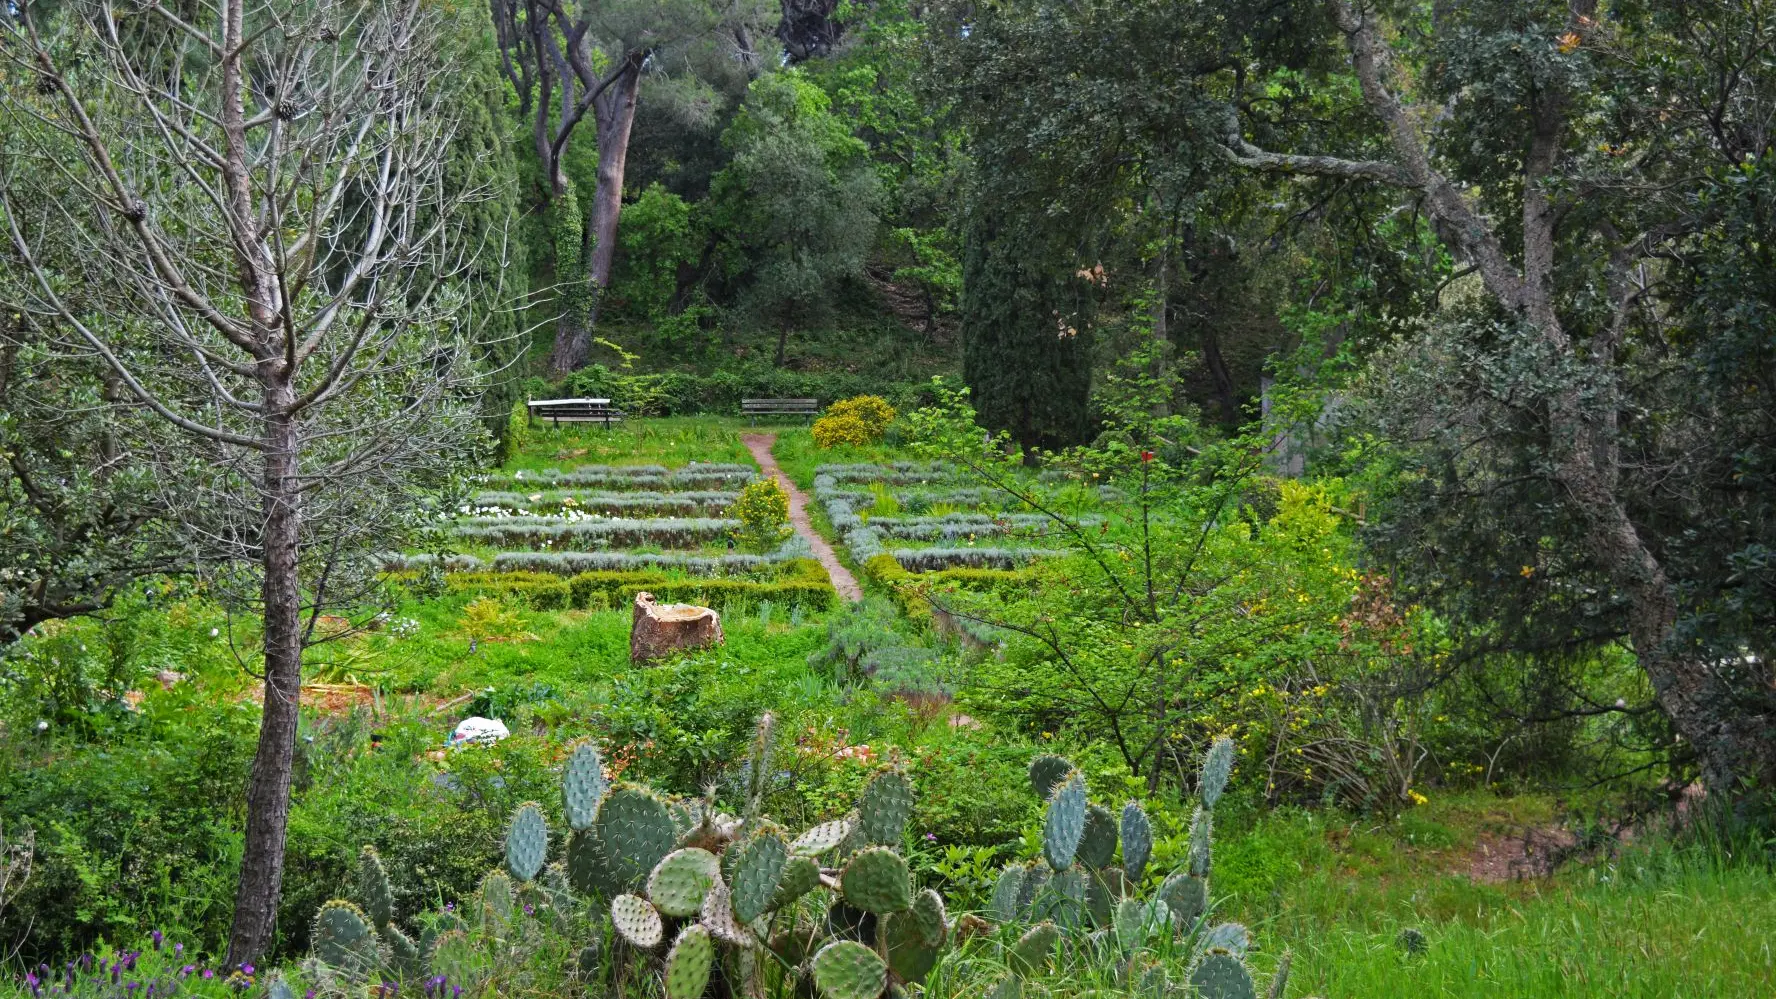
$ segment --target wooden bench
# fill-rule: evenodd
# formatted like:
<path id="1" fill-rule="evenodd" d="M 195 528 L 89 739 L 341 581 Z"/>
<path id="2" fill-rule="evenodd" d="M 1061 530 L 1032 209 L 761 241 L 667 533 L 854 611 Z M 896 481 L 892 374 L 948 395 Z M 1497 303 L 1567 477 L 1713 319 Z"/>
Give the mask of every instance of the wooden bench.
<path id="1" fill-rule="evenodd" d="M 789 398 L 785 399 L 742 399 L 742 415 L 754 419 L 763 416 L 783 415 L 813 417 L 820 412 L 819 400 L 812 398 Z"/>
<path id="2" fill-rule="evenodd" d="M 622 411 L 611 407 L 611 399 L 581 398 L 531 400 L 527 402 L 528 411 L 533 418 L 550 421 L 557 426 L 563 422 L 603 422 L 608 430 L 613 422 L 622 422 L 625 415 Z"/>

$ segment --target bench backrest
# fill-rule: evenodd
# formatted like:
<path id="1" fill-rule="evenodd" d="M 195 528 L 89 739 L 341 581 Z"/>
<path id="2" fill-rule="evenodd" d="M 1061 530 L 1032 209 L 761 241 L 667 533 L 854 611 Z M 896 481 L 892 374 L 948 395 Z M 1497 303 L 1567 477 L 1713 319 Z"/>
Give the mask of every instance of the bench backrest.
<path id="1" fill-rule="evenodd" d="M 799 411 L 817 411 L 819 407 L 819 400 L 814 398 L 787 398 L 785 399 L 742 399 L 742 406 L 743 410 L 762 409 L 791 409 Z"/>
<path id="2" fill-rule="evenodd" d="M 610 406 L 611 400 L 607 398 L 563 398 L 564 399 L 529 400 L 526 405 L 531 408 L 545 408 L 561 406 Z"/>

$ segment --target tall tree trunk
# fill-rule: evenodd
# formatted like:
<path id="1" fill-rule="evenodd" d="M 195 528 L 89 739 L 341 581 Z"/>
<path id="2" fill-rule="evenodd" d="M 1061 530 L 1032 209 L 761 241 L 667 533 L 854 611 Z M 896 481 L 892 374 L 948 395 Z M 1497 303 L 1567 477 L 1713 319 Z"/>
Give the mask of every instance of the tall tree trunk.
<path id="1" fill-rule="evenodd" d="M 599 157 L 589 223 L 585 231 L 586 246 L 580 257 L 584 268 L 583 294 L 577 297 L 581 308 L 565 310 L 559 322 L 549 367 L 554 374 L 563 375 L 583 367 L 589 361 L 592 333 L 598 321 L 604 291 L 609 285 L 620 217 L 627 152 L 638 101 L 641 67 L 647 53 L 636 51 L 626 56 L 626 67 L 592 101 Z M 576 279 L 562 273 L 557 279 L 563 282 Z"/>
<path id="2" fill-rule="evenodd" d="M 267 446 L 262 479 L 264 520 L 262 541 L 264 693 L 260 732 L 247 795 L 247 829 L 227 958 L 229 966 L 258 961 L 268 953 L 273 941 L 283 873 L 295 745 L 297 739 L 301 674 L 301 604 L 298 562 L 301 521 L 296 424 L 289 411 L 296 398 L 289 384 L 279 384 L 265 392 Z"/>

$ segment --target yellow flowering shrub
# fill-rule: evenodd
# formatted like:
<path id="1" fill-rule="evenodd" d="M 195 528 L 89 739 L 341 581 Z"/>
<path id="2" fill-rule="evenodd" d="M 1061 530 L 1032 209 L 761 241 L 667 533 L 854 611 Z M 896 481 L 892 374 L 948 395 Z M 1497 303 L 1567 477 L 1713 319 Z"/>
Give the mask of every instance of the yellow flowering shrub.
<path id="1" fill-rule="evenodd" d="M 760 478 L 745 486 L 729 510 L 729 515 L 740 521 L 742 538 L 747 548 L 756 552 L 766 552 L 780 545 L 792 531 L 789 525 L 789 496 L 775 478 Z"/>
<path id="2" fill-rule="evenodd" d="M 824 416 L 815 422 L 811 429 L 812 438 L 818 447 L 826 449 L 841 445 L 865 446 L 879 440 L 881 434 L 872 432 L 869 426 L 855 416 Z"/>

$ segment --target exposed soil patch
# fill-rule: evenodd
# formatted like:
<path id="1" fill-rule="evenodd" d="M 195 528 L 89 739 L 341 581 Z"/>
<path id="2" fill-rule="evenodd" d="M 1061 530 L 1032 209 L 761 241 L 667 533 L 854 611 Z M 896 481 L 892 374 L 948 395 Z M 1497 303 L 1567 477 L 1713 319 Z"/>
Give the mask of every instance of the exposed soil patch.
<path id="1" fill-rule="evenodd" d="M 841 564 L 832 548 L 814 529 L 807 512 L 808 498 L 782 473 L 771 452 L 777 435 L 769 433 L 752 433 L 741 436 L 743 441 L 764 472 L 777 480 L 787 493 L 790 500 L 790 520 L 795 529 L 809 544 L 816 558 L 827 572 L 834 588 L 844 599 L 854 602 L 862 600 L 862 591 L 854 576 Z"/>
<path id="2" fill-rule="evenodd" d="M 1507 836 L 1483 832 L 1468 859 L 1466 874 L 1475 882 L 1491 883 L 1545 877 L 1552 874 L 1562 861 L 1570 857 L 1579 839 L 1571 831 L 1559 826 L 1526 828 L 1520 836 Z"/>

